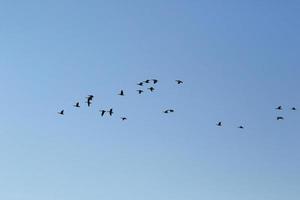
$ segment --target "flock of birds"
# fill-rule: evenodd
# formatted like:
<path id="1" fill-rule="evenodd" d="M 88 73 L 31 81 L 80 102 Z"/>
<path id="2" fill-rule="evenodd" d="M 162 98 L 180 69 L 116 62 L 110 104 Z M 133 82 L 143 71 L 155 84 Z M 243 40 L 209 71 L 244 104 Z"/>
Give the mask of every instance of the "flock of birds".
<path id="1" fill-rule="evenodd" d="M 159 82 L 157 79 L 147 79 L 147 80 L 140 82 L 137 85 L 142 87 L 143 86 L 146 84 L 151 84 L 152 82 L 154 86 L 155 85 Z M 99 110 L 101 116 L 104 117 L 105 113 L 106 114 L 110 116 L 114 115 L 113 108 L 108 109 L 110 110 Z M 86 103 L 89 108 L 92 104 L 94 97 L 93 95 L 90 95 L 85 98 L 87 99 L 85 103 Z M 175 110 L 173 109 L 167 109 L 162 112 L 166 114 L 175 112 Z M 72 107 L 79 108 L 81 107 L 80 102 L 76 102 Z M 136 90 L 139 95 L 140 95 L 146 91 L 143 89 L 140 89 Z M 156 89 L 152 86 L 147 88 L 150 92 L 154 92 L 155 90 Z M 223 122 L 222 121 L 218 121 L 220 122 L 217 122 L 216 126 L 221 127 L 223 126 Z M 175 82 L 179 85 L 183 84 L 184 82 L 181 80 L 175 80 Z M 279 106 L 275 108 L 277 111 L 281 111 L 283 110 L 283 106 Z M 65 115 L 65 111 L 64 109 L 57 113 L 60 115 Z M 125 96 L 125 93 L 122 89 L 118 95 L 121 96 Z M 284 120 L 284 117 L 282 116 L 277 116 L 276 119 L 279 120 Z M 128 120 L 126 119 L 128 118 L 123 116 L 119 118 L 123 121 Z M 241 125 L 236 128 L 243 129 L 246 127 L 243 125 Z M 296 107 L 292 107 L 291 109 L 292 111 L 296 111 L 297 109 Z"/>
<path id="2" fill-rule="evenodd" d="M 281 116 L 277 116 L 277 120 L 284 120 L 284 117 Z M 278 111 L 283 110 L 282 106 L 279 106 L 275 109 L 278 110 L 280 110 Z M 296 111 L 297 110 L 296 107 L 292 107 L 291 109 L 292 111 Z"/>
<path id="3" fill-rule="evenodd" d="M 281 106 L 279 106 L 275 108 L 275 110 L 282 111 L 283 109 L 283 107 Z M 282 116 L 278 116 L 276 117 L 277 121 L 280 120 L 284 120 L 284 117 Z M 216 124 L 216 125 L 220 127 L 223 125 L 222 121 L 221 121 Z M 296 107 L 292 107 L 291 109 L 292 111 L 296 111 L 298 109 Z M 246 127 L 242 125 L 237 127 L 240 129 L 244 129 Z"/>
<path id="4" fill-rule="evenodd" d="M 143 87 L 141 86 L 145 86 L 145 84 L 149 84 L 153 83 L 153 85 L 156 85 L 159 81 L 156 79 L 147 79 L 147 80 L 140 82 L 136 85 Z M 108 109 L 110 110 L 99 110 L 100 114 L 102 117 L 106 114 L 108 114 L 110 116 L 114 115 L 113 108 Z M 94 97 L 94 95 L 90 95 L 85 98 L 87 99 L 85 103 L 86 103 L 88 107 L 91 107 Z M 167 109 L 162 112 L 166 114 L 175 112 L 175 110 L 173 109 Z M 145 92 L 145 89 L 139 89 L 135 91 L 140 95 Z M 81 107 L 80 102 L 76 102 L 72 107 L 79 108 Z M 155 90 L 156 89 L 152 86 L 147 88 L 145 88 L 151 92 L 154 92 Z M 182 80 L 176 80 L 174 81 L 178 84 L 176 85 L 180 85 L 184 83 Z M 65 111 L 64 109 L 57 113 L 60 115 L 65 115 Z M 125 93 L 122 89 L 118 95 L 121 96 L 125 96 Z M 126 119 L 128 118 L 123 116 L 119 118 L 123 121 L 128 120 Z"/>

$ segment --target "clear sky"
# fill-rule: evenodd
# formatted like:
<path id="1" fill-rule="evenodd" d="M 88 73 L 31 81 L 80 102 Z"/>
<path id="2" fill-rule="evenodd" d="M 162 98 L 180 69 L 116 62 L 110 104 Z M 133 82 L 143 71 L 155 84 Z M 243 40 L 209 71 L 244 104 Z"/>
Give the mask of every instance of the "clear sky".
<path id="1" fill-rule="evenodd" d="M 300 43 L 300 2 L 295 0 L 282 1 L 194 0 L 109 1 L 93 0 L 46 0 L 8 1 L 0 0 L 0 87 L 1 91 L 0 116 L 0 199 L 11 200 L 176 200 L 281 200 L 285 199 L 296 200 L 300 199 L 300 111 L 290 111 L 291 106 L 300 107 L 299 79 L 300 73 L 299 61 Z M 160 81 L 154 94 L 136 95 L 137 82 L 149 78 L 156 78 Z M 83 107 L 77 110 L 71 106 L 77 101 L 83 102 L 88 94 L 95 94 L 93 108 Z M 115 108 L 115 116 L 101 118 L 98 109 Z M 166 115 L 161 112 L 167 108 L 175 108 L 175 113 Z M 181 79 L 185 81 L 184 85 L 176 86 L 174 79 Z M 57 111 L 65 108 L 66 116 L 58 116 Z M 125 89 L 125 98 L 117 95 L 120 89 Z M 285 109 L 279 113 L 274 108 L 280 104 Z M 285 121 L 275 121 L 278 115 L 285 116 Z M 123 122 L 118 118 L 125 114 L 129 121 Z M 224 127 L 214 126 L 219 121 L 223 121 Z M 245 126 L 245 131 L 237 128 L 241 124 Z"/>

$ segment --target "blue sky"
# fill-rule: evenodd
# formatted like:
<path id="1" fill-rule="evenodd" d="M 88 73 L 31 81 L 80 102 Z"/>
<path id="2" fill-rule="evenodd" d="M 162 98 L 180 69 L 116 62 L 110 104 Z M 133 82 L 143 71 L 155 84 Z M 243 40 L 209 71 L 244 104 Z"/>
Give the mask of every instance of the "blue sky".
<path id="1" fill-rule="evenodd" d="M 8 200 L 80 200 L 84 199 L 163 200 L 201 199 L 218 200 L 298 200 L 300 195 L 300 135 L 300 113 L 290 111 L 291 106 L 300 107 L 299 80 L 300 69 L 298 53 L 300 49 L 299 1 L 243 1 L 232 0 L 180 1 L 176 0 L 154 1 L 84 1 L 58 0 L 46 1 L 29 0 L 25 1 L 0 1 L 0 87 L 2 95 L 0 106 L 0 198 Z M 158 78 L 160 82 L 155 93 L 136 96 L 136 83 L 147 78 Z M 71 106 L 77 101 L 83 101 L 88 94 L 95 94 L 94 107 L 76 110 Z M 115 107 L 115 116 L 111 118 L 101 118 L 97 110 Z M 170 115 L 162 115 L 162 109 L 173 108 L 177 111 Z M 174 79 L 182 79 L 186 83 L 179 87 L 174 83 Z M 64 108 L 67 114 L 61 118 L 56 112 Z M 123 124 L 118 118 L 125 114 L 129 120 Z M 285 109 L 279 113 L 273 109 L 280 104 Z M 274 119 L 279 115 L 284 116 L 286 120 L 278 122 Z M 116 95 L 123 88 L 127 96 L 121 97 Z M 223 121 L 224 125 L 221 129 L 215 126 L 217 121 Z M 245 131 L 236 128 L 241 124 L 246 125 Z"/>

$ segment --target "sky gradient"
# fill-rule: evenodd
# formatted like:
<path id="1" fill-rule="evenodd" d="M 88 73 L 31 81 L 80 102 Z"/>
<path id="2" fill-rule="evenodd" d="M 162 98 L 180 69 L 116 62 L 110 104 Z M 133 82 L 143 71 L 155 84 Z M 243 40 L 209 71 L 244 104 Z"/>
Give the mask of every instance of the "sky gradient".
<path id="1" fill-rule="evenodd" d="M 0 1 L 0 87 L 2 95 L 0 106 L 0 199 L 11 200 L 167 200 L 200 200 L 298 200 L 300 196 L 300 113 L 291 111 L 292 106 L 300 107 L 299 79 L 300 25 L 300 1 L 276 1 L 200 0 L 106 1 L 86 0 Z M 155 77 L 160 81 L 155 92 L 138 96 L 136 82 Z M 77 101 L 83 102 L 88 94 L 93 94 L 95 98 L 92 108 L 87 108 L 85 104 L 78 111 L 71 106 Z M 115 116 L 111 118 L 101 118 L 98 109 L 115 108 Z M 166 116 L 161 111 L 174 107 L 175 113 Z M 179 86 L 174 83 L 175 79 L 182 79 L 185 83 Z M 285 109 L 279 113 L 274 108 L 281 104 Z M 124 123 L 118 118 L 125 114 L 129 120 Z M 121 98 L 117 95 L 122 88 L 127 95 Z M 62 117 L 56 114 L 62 108 L 67 113 Z M 284 121 L 275 121 L 278 115 L 286 117 Z M 214 125 L 223 120 L 224 126 L 220 128 Z M 241 124 L 245 126 L 245 130 L 236 129 Z"/>

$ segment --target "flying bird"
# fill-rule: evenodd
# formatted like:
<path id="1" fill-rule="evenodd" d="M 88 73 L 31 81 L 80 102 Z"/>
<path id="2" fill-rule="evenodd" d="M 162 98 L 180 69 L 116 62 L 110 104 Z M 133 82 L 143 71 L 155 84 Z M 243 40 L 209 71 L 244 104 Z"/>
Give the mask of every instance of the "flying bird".
<path id="1" fill-rule="evenodd" d="M 158 80 L 156 79 L 152 79 L 153 83 L 154 84 L 158 83 Z"/>
<path id="2" fill-rule="evenodd" d="M 183 84 L 183 81 L 179 80 L 176 80 L 177 84 Z"/>
<path id="3" fill-rule="evenodd" d="M 279 116 L 278 115 L 277 120 L 284 120 L 284 117 Z"/>
<path id="4" fill-rule="evenodd" d="M 60 110 L 62 111 L 58 112 L 58 114 L 63 115 L 64 115 L 64 110 Z"/>
<path id="5" fill-rule="evenodd" d="M 164 111 L 165 114 L 166 112 L 166 114 L 171 112 L 172 113 L 175 111 L 172 109 L 168 109 Z"/>
<path id="6" fill-rule="evenodd" d="M 156 88 L 151 87 L 147 89 L 149 89 L 152 93 L 155 89 Z"/>
<path id="7" fill-rule="evenodd" d="M 112 108 L 108 111 L 110 116 L 112 116 L 113 113 L 113 109 Z"/>
<path id="8" fill-rule="evenodd" d="M 100 110 L 101 114 L 102 118 L 106 112 L 105 110 Z"/>
<path id="9" fill-rule="evenodd" d="M 150 84 L 150 80 L 146 80 L 146 81 L 143 82 L 146 83 L 148 84 L 149 82 Z"/>
<path id="10" fill-rule="evenodd" d="M 124 96 L 124 91 L 122 89 L 119 94 L 120 96 Z"/>
<path id="11" fill-rule="evenodd" d="M 145 91 L 142 90 L 137 90 L 138 93 L 141 94 Z"/>
<path id="12" fill-rule="evenodd" d="M 222 126 L 222 122 L 218 122 L 217 125 L 218 126 Z"/>
<path id="13" fill-rule="evenodd" d="M 278 110 L 282 110 L 282 106 L 279 106 L 275 109 Z"/>
<path id="14" fill-rule="evenodd" d="M 143 82 L 141 82 L 136 85 L 143 86 Z"/>
<path id="15" fill-rule="evenodd" d="M 244 129 L 244 126 L 240 126 L 237 128 L 241 129 Z"/>
<path id="16" fill-rule="evenodd" d="M 297 110 L 296 107 L 292 107 L 293 112 L 294 111 Z"/>
<path id="17" fill-rule="evenodd" d="M 124 121 L 128 119 L 125 117 L 121 117 L 122 121 Z"/>
<path id="18" fill-rule="evenodd" d="M 78 102 L 74 105 L 72 106 L 79 108 L 80 106 L 79 102 Z"/>

